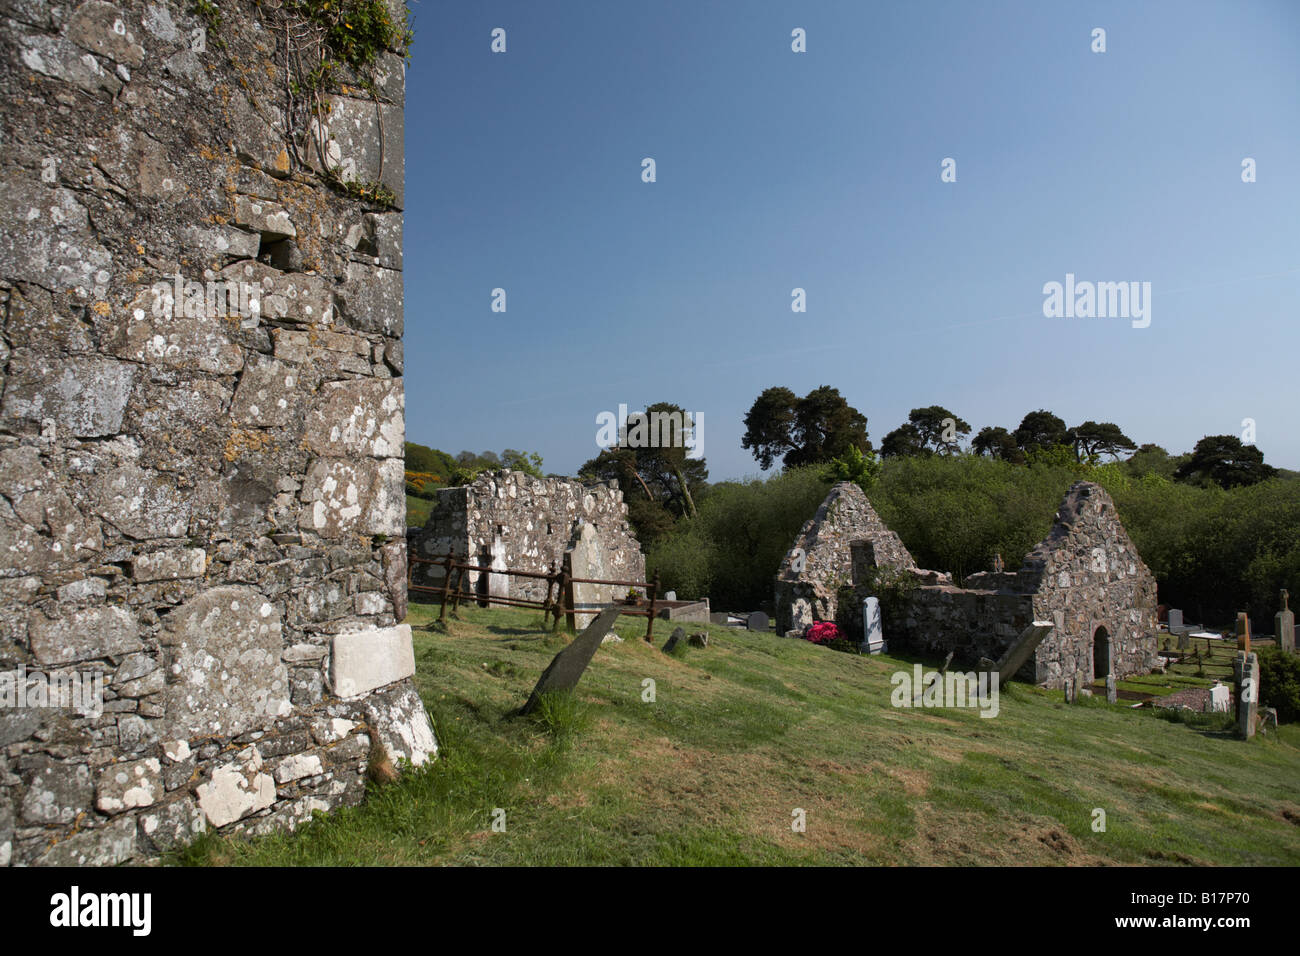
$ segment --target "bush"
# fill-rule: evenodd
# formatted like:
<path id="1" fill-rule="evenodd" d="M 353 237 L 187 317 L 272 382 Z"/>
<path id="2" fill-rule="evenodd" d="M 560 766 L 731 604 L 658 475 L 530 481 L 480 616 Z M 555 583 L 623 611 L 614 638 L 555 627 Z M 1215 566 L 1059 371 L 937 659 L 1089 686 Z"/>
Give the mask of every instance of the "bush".
<path id="1" fill-rule="evenodd" d="M 698 518 L 680 520 L 674 530 L 651 547 L 646 560 L 649 574 L 660 571 L 662 588 L 676 590 L 681 597 L 709 597 L 717 608 L 754 608 L 772 603 L 776 571 L 804 522 L 811 518 L 831 487 L 820 468 L 787 469 L 772 478 L 717 483 L 697 500 Z"/>
<path id="2" fill-rule="evenodd" d="M 1279 722 L 1293 722 L 1300 718 L 1300 656 L 1293 653 L 1287 653 L 1276 647 L 1265 647 L 1258 651 L 1260 674 L 1260 708 L 1272 707 L 1277 710 Z"/>

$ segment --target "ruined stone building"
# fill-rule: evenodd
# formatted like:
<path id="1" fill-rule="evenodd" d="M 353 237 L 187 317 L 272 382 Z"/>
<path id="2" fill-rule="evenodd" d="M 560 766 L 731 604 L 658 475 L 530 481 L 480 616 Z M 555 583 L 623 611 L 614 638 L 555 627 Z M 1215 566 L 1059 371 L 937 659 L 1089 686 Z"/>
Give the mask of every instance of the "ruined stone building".
<path id="1" fill-rule="evenodd" d="M 953 650 L 955 659 L 972 666 L 981 658 L 997 659 L 1033 620 L 1051 621 L 1054 626 L 1019 676 L 1051 688 L 1077 675 L 1086 681 L 1149 672 L 1157 662 L 1156 583 L 1122 526 L 1111 499 L 1098 484 L 1078 481 L 1063 499 L 1050 534 L 1025 557 L 1021 570 L 972 574 L 957 588 L 948 574 L 918 569 L 896 536 L 884 526 L 860 490 L 849 482 L 836 485 L 815 517 L 803 527 L 794 549 L 784 560 L 776 578 L 778 632 L 805 627 L 814 620 L 836 620 L 852 634 L 861 633 L 861 600 L 871 594 L 881 598 L 885 636 L 893 649 L 941 656 Z M 890 594 L 882 596 L 878 566 L 894 579 Z"/>
<path id="2" fill-rule="evenodd" d="M 616 482 L 587 485 L 573 479 L 536 477 L 507 469 L 494 474 L 484 473 L 468 485 L 440 490 L 425 526 L 409 530 L 410 554 L 423 558 L 438 558 L 449 552 L 483 566 L 544 574 L 559 568 L 565 551 L 579 543 L 585 529 L 586 540 L 582 542 L 584 577 L 642 581 L 645 575 L 645 560 L 627 519 L 627 507 Z M 469 572 L 465 584 L 475 593 L 482 584 L 490 594 L 526 600 L 544 600 L 547 582 L 538 579 L 490 574 L 481 582 L 478 572 Z M 416 562 L 413 567 L 412 584 L 441 587 L 443 567 Z M 622 595 L 605 594 L 607 601 Z"/>
<path id="3" fill-rule="evenodd" d="M 404 65 L 399 46 L 376 52 L 373 98 L 338 79 L 323 92 L 332 109 L 314 117 L 290 97 L 284 11 L 232 0 L 210 21 L 175 0 L 16 1 L 5 5 L 0 40 L 3 157 L 0 161 L 0 692 L 0 864 L 112 864 L 153 855 L 206 829 L 261 833 L 361 799 L 369 753 L 421 763 L 437 749 L 428 717 L 413 686 L 414 659 L 406 614 L 403 462 L 402 133 Z"/>

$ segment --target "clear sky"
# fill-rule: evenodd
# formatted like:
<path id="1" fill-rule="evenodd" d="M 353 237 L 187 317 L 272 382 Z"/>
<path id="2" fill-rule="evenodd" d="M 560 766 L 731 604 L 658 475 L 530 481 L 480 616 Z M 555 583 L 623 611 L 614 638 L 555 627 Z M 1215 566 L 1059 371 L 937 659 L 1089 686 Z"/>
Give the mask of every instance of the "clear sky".
<path id="1" fill-rule="evenodd" d="M 1073 425 L 1087 419 L 1117 422 L 1133 440 L 1185 452 L 1204 434 L 1239 434 L 1249 417 L 1269 464 L 1300 467 L 1300 2 L 1152 3 L 583 2 L 415 2 L 406 112 L 405 345 L 408 439 L 450 451 L 513 448 L 541 452 L 547 471 L 571 474 L 596 452 L 597 414 L 666 400 L 703 415 L 703 448 L 713 481 L 759 473 L 741 442 L 744 414 L 763 388 L 834 386 L 865 415 L 875 445 L 915 407 L 942 404 L 972 424 L 1015 427 L 1026 412 L 1046 407 Z M 1070 273 L 1080 282 L 1151 282 L 1150 327 L 1136 329 L 1129 318 L 1045 318 L 1043 286 Z M 806 289 L 807 313 L 791 312 L 793 288 Z M 491 52 L 493 28 L 506 30 L 506 53 Z M 807 53 L 791 52 L 793 29 L 805 29 Z M 657 182 L 642 182 L 642 158 L 655 159 Z M 505 289 L 507 312 L 491 311 L 493 288 Z M 956 182 L 941 182 L 943 159 L 956 160 Z M 1244 158 L 1255 159 L 1256 183 L 1241 181 Z M 1096 27 L 1105 29 L 1105 53 L 1092 52 Z"/>

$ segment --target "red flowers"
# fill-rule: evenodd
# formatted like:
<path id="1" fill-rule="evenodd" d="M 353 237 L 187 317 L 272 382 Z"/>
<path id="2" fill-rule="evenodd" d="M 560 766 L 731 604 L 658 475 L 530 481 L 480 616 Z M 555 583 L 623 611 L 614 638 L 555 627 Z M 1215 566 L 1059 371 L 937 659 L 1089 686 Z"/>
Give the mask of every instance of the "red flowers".
<path id="1" fill-rule="evenodd" d="M 817 622 L 809 626 L 805 634 L 805 639 L 816 644 L 825 644 L 843 638 L 840 630 L 834 622 Z"/>

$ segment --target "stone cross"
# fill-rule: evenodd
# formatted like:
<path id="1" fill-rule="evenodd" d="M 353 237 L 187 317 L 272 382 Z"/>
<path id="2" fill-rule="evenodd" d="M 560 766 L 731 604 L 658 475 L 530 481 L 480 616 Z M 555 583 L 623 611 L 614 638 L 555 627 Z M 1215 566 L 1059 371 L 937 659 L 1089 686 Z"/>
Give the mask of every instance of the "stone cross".
<path id="1" fill-rule="evenodd" d="M 1288 605 L 1288 591 L 1284 588 L 1280 593 L 1283 608 L 1275 616 L 1275 626 L 1274 631 L 1278 645 L 1284 652 L 1295 653 L 1295 617 Z"/>

